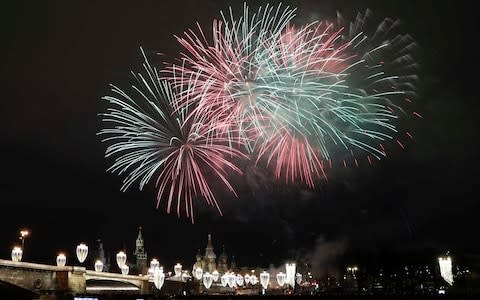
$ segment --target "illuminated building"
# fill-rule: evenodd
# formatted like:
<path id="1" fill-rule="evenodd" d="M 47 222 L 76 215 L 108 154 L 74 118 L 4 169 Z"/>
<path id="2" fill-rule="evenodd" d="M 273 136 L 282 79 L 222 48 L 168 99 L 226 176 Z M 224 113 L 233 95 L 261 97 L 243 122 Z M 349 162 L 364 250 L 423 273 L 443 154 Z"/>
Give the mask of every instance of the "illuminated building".
<path id="1" fill-rule="evenodd" d="M 139 274 L 146 274 L 147 272 L 147 254 L 144 247 L 144 241 L 142 236 L 141 227 L 139 227 L 139 232 L 136 241 L 136 246 L 135 250 L 134 255 L 136 258 L 136 263 L 135 267 Z"/>

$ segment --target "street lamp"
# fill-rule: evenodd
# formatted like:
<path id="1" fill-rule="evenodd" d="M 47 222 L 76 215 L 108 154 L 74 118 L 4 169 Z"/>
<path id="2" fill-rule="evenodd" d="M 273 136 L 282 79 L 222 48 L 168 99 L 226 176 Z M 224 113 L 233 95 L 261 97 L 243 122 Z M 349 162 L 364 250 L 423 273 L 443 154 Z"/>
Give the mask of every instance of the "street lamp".
<path id="1" fill-rule="evenodd" d="M 161 289 L 164 283 L 165 276 L 163 272 L 164 271 L 159 268 L 155 268 L 154 272 L 153 281 L 155 285 L 155 287 L 159 290 Z"/>
<path id="2" fill-rule="evenodd" d="M 228 276 L 227 274 L 223 274 L 220 279 L 221 279 L 221 284 L 224 288 L 225 287 L 228 285 Z"/>
<path id="3" fill-rule="evenodd" d="M 265 294 L 265 290 L 267 289 L 269 282 L 270 278 L 270 274 L 265 271 L 263 271 L 260 275 L 260 282 L 263 288 L 262 293 L 263 294 Z"/>
<path id="4" fill-rule="evenodd" d="M 150 267 L 152 270 L 156 270 L 155 269 L 160 267 L 159 261 L 156 259 L 152 259 L 150 263 Z"/>
<path id="5" fill-rule="evenodd" d="M 175 277 L 180 277 L 182 272 L 182 265 L 178 263 L 174 266 L 174 269 Z"/>
<path id="6" fill-rule="evenodd" d="M 212 273 L 212 277 L 214 282 L 217 282 L 219 278 L 219 274 L 220 275 L 218 271 L 216 270 L 215 269 Z"/>
<path id="7" fill-rule="evenodd" d="M 284 285 L 286 281 L 286 277 L 287 277 L 285 273 L 281 272 L 279 272 L 276 276 L 277 282 L 280 287 L 284 287 L 282 286 Z"/>
<path id="8" fill-rule="evenodd" d="M 95 263 L 94 268 L 95 266 L 95 271 L 98 272 L 102 272 L 103 270 L 104 265 L 102 261 L 101 260 L 97 260 Z"/>
<path id="9" fill-rule="evenodd" d="M 121 270 L 122 275 L 128 275 L 129 271 L 129 266 L 127 264 L 123 264 L 125 265 L 122 265 Z"/>
<path id="10" fill-rule="evenodd" d="M 229 273 L 227 276 L 227 282 L 229 287 L 232 288 L 236 286 L 236 275 L 233 273 Z"/>
<path id="11" fill-rule="evenodd" d="M 66 257 L 63 253 L 59 253 L 61 254 L 58 254 L 56 260 L 57 266 L 62 267 L 66 265 Z"/>
<path id="12" fill-rule="evenodd" d="M 245 283 L 247 286 L 250 282 L 250 276 L 247 272 L 247 275 L 246 273 L 244 277 Z"/>
<path id="13" fill-rule="evenodd" d="M 20 231 L 20 235 L 19 239 L 22 241 L 22 245 L 21 249 L 24 250 L 24 248 L 25 240 L 29 234 L 29 231 L 27 230 L 22 230 Z"/>
<path id="14" fill-rule="evenodd" d="M 88 246 L 83 243 L 82 243 L 77 246 L 76 251 L 77 258 L 81 264 L 82 263 L 85 261 L 85 260 L 88 254 Z"/>
<path id="15" fill-rule="evenodd" d="M 16 247 L 13 248 L 11 254 L 11 258 L 13 262 L 20 262 L 22 258 L 23 252 L 21 248 L 16 246 Z"/>
<path id="16" fill-rule="evenodd" d="M 211 286 L 213 282 L 213 277 L 210 273 L 206 272 L 207 273 L 203 274 L 203 283 L 206 289 L 209 289 Z"/>
<path id="17" fill-rule="evenodd" d="M 194 275 L 196 279 L 201 280 L 201 279 L 203 275 L 203 269 L 199 267 L 195 269 L 195 271 Z"/>
<path id="18" fill-rule="evenodd" d="M 116 258 L 117 264 L 120 269 L 125 265 L 127 257 L 125 253 L 122 251 L 121 251 L 116 254 Z"/>
<path id="19" fill-rule="evenodd" d="M 242 275 L 238 274 L 236 276 L 236 282 L 237 286 L 243 286 L 244 283 L 244 279 Z"/>
<path id="20" fill-rule="evenodd" d="M 250 282 L 252 285 L 256 285 L 258 283 L 258 279 L 256 275 L 251 275 L 250 278 Z"/>
<path id="21" fill-rule="evenodd" d="M 296 282 L 299 286 L 302 280 L 302 275 L 299 273 L 297 273 L 295 277 Z"/>

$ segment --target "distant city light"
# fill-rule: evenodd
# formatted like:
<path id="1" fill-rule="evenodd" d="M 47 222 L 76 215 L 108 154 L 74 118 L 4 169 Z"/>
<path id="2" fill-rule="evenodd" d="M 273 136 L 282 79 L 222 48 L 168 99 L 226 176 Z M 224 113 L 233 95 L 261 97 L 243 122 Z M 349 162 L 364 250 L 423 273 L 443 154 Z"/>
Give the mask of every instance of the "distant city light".
<path id="1" fill-rule="evenodd" d="M 286 280 L 285 282 L 291 286 L 293 288 L 295 285 L 296 263 L 287 263 L 286 266 Z"/>
<path id="2" fill-rule="evenodd" d="M 452 261 L 451 257 L 447 255 L 448 256 L 440 257 L 438 259 L 440 268 L 440 272 L 442 277 L 448 284 L 453 285 L 454 279 L 453 280 L 452 265 Z"/>

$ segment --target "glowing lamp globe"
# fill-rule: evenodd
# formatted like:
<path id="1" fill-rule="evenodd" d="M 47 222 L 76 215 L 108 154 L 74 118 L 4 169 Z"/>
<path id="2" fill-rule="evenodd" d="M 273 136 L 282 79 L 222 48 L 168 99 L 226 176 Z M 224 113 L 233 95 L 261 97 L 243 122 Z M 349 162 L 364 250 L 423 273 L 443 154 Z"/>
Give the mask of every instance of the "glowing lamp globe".
<path id="1" fill-rule="evenodd" d="M 212 272 L 212 277 L 214 282 L 217 282 L 219 278 L 219 272 L 216 270 Z"/>
<path id="2" fill-rule="evenodd" d="M 244 282 L 244 279 L 242 275 L 238 274 L 236 276 L 236 284 L 239 286 L 243 286 Z"/>
<path id="3" fill-rule="evenodd" d="M 122 275 L 128 275 L 129 271 L 129 266 L 126 264 L 125 264 L 121 267 L 121 271 Z"/>
<path id="4" fill-rule="evenodd" d="M 126 263 L 127 256 L 126 255 L 123 251 L 121 251 L 116 254 L 116 261 L 119 268 L 121 269 Z"/>
<path id="5" fill-rule="evenodd" d="M 153 282 L 153 281 L 155 270 L 154 268 L 150 267 L 147 272 L 147 277 L 148 275 L 149 282 Z"/>
<path id="6" fill-rule="evenodd" d="M 269 282 L 270 278 L 270 274 L 265 271 L 263 271 L 260 275 L 260 283 L 264 289 L 267 289 Z"/>
<path id="7" fill-rule="evenodd" d="M 11 258 L 13 262 L 20 262 L 22 258 L 23 252 L 21 248 L 19 247 L 14 247 L 12 250 L 11 254 Z"/>
<path id="8" fill-rule="evenodd" d="M 228 286 L 232 288 L 236 286 L 236 275 L 232 273 L 231 273 L 227 275 L 228 285 Z"/>
<path id="9" fill-rule="evenodd" d="M 284 283 L 285 285 L 286 279 L 286 274 L 282 272 L 279 272 L 276 276 L 277 282 L 280 287 L 283 287 Z"/>
<path id="10" fill-rule="evenodd" d="M 66 256 L 63 254 L 58 254 L 56 258 L 56 262 L 57 266 L 62 267 L 66 265 Z"/>
<path id="11" fill-rule="evenodd" d="M 180 277 L 182 273 L 182 265 L 178 263 L 174 266 L 174 269 L 175 277 Z"/>
<path id="12" fill-rule="evenodd" d="M 256 275 L 251 275 L 250 278 L 250 282 L 252 285 L 256 285 L 258 283 L 258 279 Z"/>
<path id="13" fill-rule="evenodd" d="M 206 272 L 207 273 L 203 274 L 203 283 L 206 289 L 209 289 L 211 286 L 213 282 L 213 277 L 210 273 Z"/>
<path id="14" fill-rule="evenodd" d="M 245 284 L 248 285 L 250 282 L 250 275 L 248 274 L 247 273 L 244 277 Z"/>
<path id="15" fill-rule="evenodd" d="M 150 267 L 152 270 L 156 270 L 155 269 L 160 267 L 160 265 L 157 259 L 152 259 L 150 263 Z"/>
<path id="16" fill-rule="evenodd" d="M 302 281 L 302 275 L 299 273 L 297 273 L 295 277 L 296 282 L 299 286 Z"/>
<path id="17" fill-rule="evenodd" d="M 203 269 L 199 267 L 195 269 L 194 275 L 197 280 L 201 280 L 201 279 L 203 275 Z"/>
<path id="18" fill-rule="evenodd" d="M 77 258 L 80 263 L 83 263 L 85 260 L 88 254 L 88 246 L 83 243 L 82 243 L 77 246 L 76 251 Z"/>
<path id="19" fill-rule="evenodd" d="M 226 274 L 222 275 L 220 279 L 221 279 L 221 284 L 224 288 L 225 287 L 228 285 L 228 276 L 229 275 Z"/>
<path id="20" fill-rule="evenodd" d="M 163 272 L 160 268 L 156 268 L 154 272 L 153 281 L 155 285 L 155 286 L 159 291 L 163 286 L 165 278 L 165 274 Z"/>
<path id="21" fill-rule="evenodd" d="M 190 278 L 192 277 L 188 274 L 188 273 L 187 271 L 183 271 L 181 275 L 181 279 L 182 281 L 186 281 Z"/>
<path id="22" fill-rule="evenodd" d="M 104 265 L 102 261 L 98 260 L 95 263 L 94 267 L 96 272 L 102 272 L 103 270 Z"/>

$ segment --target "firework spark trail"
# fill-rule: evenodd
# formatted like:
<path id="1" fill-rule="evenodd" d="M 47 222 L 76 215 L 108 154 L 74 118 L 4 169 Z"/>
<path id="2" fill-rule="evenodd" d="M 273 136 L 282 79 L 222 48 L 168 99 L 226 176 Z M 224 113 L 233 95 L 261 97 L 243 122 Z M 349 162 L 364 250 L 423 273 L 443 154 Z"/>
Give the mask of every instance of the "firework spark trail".
<path id="1" fill-rule="evenodd" d="M 206 202 L 221 212 L 206 172 L 211 171 L 227 189 L 236 195 L 227 175 L 229 171 L 242 173 L 235 163 L 251 154 L 258 165 L 263 162 L 272 167 L 275 177 L 285 179 L 287 183 L 301 182 L 313 189 L 317 178 L 326 178 L 325 166 L 332 168 L 332 160 L 339 160 L 345 168 L 349 165 L 359 167 L 359 153 L 370 163 L 387 155 L 386 145 L 395 144 L 403 149 L 407 144 L 403 138 L 412 139 L 411 132 L 400 133 L 401 122 L 409 116 L 421 118 L 420 114 L 412 110 L 412 99 L 416 97 L 416 63 L 411 54 L 415 47 L 412 37 L 397 32 L 398 22 L 386 19 L 374 28 L 370 23 L 370 12 L 359 13 L 353 22 L 348 23 L 339 14 L 336 22 L 313 22 L 299 27 L 294 25 L 295 8 L 265 5 L 252 13 L 245 3 L 242 15 L 237 19 L 230 8 L 228 15 L 221 12 L 222 20 L 214 20 L 211 35 L 207 34 L 198 23 L 197 30 L 188 30 L 175 38 L 183 48 L 179 62 L 159 71 L 150 65 L 145 57 L 143 73 L 133 74 L 136 82 L 128 92 L 112 85 L 113 96 L 104 97 L 111 106 L 104 115 L 104 122 L 114 128 L 105 128 L 100 132 L 109 144 L 105 157 L 117 157 L 109 171 L 126 175 L 122 191 L 138 180 L 141 188 L 155 176 L 158 190 L 157 204 L 166 197 L 168 213 L 176 203 L 177 215 L 183 210 L 193 219 L 193 200 L 198 196 L 205 198 Z"/>
<path id="2" fill-rule="evenodd" d="M 223 138 L 212 135 L 218 128 L 209 125 L 208 121 L 197 115 L 190 117 L 191 103 L 187 100 L 193 83 L 186 86 L 174 85 L 185 89 L 176 90 L 168 82 L 160 79 L 158 71 L 150 65 L 142 50 L 145 61 L 143 73 L 134 74 L 135 82 L 128 92 L 112 85 L 113 96 L 106 96 L 102 98 L 110 103 L 110 108 L 103 114 L 103 121 L 113 127 L 101 130 L 99 134 L 106 137 L 102 141 L 110 143 L 106 151 L 106 157 L 117 156 L 114 163 L 108 170 L 119 174 L 128 173 L 121 190 L 125 190 L 136 181 L 140 181 L 140 189 L 160 172 L 156 180 L 157 192 L 157 208 L 163 198 L 167 198 L 167 210 L 169 214 L 176 201 L 176 212 L 180 216 L 182 209 L 194 222 L 193 199 L 200 194 L 210 205 L 216 207 L 221 215 L 221 210 L 212 191 L 206 175 L 206 170 L 210 170 L 232 193 L 236 195 L 234 190 L 228 179 L 228 171 L 241 174 L 241 170 L 232 162 L 236 158 L 246 157 L 240 151 L 229 146 Z M 182 95 L 184 107 L 178 107 L 177 95 Z M 173 78 L 173 84 L 178 78 Z"/>
<path id="3" fill-rule="evenodd" d="M 192 30 L 186 31 L 182 37 L 177 36 L 177 40 L 185 49 L 182 58 L 181 66 L 172 66 L 166 74 L 166 78 L 171 78 L 172 74 L 180 72 L 186 74 L 185 78 L 194 78 L 196 82 L 195 89 L 192 93 L 192 98 L 198 102 L 195 114 L 210 115 L 212 124 L 217 121 L 227 125 L 221 133 L 226 135 L 229 139 L 238 138 L 245 146 L 247 151 L 252 151 L 251 141 L 256 139 L 261 133 L 259 123 L 263 123 L 265 118 L 252 104 L 255 99 L 255 91 L 251 88 L 255 83 L 258 71 L 259 61 L 264 60 L 262 50 L 269 40 L 279 38 L 282 31 L 293 18 L 295 9 L 279 5 L 275 7 L 267 5 L 251 13 L 245 3 L 243 15 L 237 20 L 230 8 L 229 16 L 222 12 L 223 21 L 213 21 L 213 45 L 208 41 L 202 28 L 198 25 L 198 34 Z"/>
<path id="4" fill-rule="evenodd" d="M 363 30 L 366 26 L 369 12 L 358 14 L 355 22 L 346 29 L 340 23 L 314 22 L 297 29 L 292 25 L 293 11 L 288 9 L 279 14 L 280 7 L 260 9 L 250 17 L 248 7 L 244 6 L 244 16 L 237 21 L 230 10 L 230 17 L 223 15 L 223 22 L 214 21 L 213 32 L 213 44 L 209 44 L 200 26 L 198 35 L 192 30 L 177 39 L 186 50 L 181 68 L 173 66 L 170 70 L 184 72 L 197 82 L 193 97 L 198 103 L 196 114 L 209 115 L 212 123 L 221 122 L 226 125 L 217 134 L 225 135 L 231 141 L 235 137 L 230 133 L 235 129 L 240 135 L 236 141 L 244 144 L 249 153 L 255 152 L 260 156 L 267 155 L 269 164 L 273 156 L 277 160 L 275 174 L 286 174 L 304 167 L 304 172 L 295 172 L 302 182 L 312 183 L 311 177 L 305 174 L 313 170 L 321 170 L 320 159 L 329 159 L 338 152 L 350 153 L 352 149 L 366 153 L 378 159 L 385 155 L 385 151 L 378 148 L 378 144 L 393 139 L 397 130 L 395 124 L 399 107 L 392 98 L 408 95 L 401 87 L 408 87 L 410 76 L 389 75 L 384 62 L 380 63 L 380 59 L 390 59 L 390 68 L 400 61 L 409 61 L 405 36 L 395 36 L 389 40 L 389 34 L 397 24 L 387 20 L 381 23 L 370 38 Z M 300 156 L 281 155 L 282 148 L 264 146 L 273 140 L 284 141 L 278 138 L 278 132 L 287 133 L 293 140 L 306 142 L 303 146 L 314 159 L 309 161 Z M 386 52 L 400 53 L 398 57 L 387 57 Z M 290 171 L 279 172 L 277 166 L 282 166 Z M 266 149 L 271 151 L 279 153 L 267 153 Z M 312 172 L 316 175 L 324 172 Z"/>

